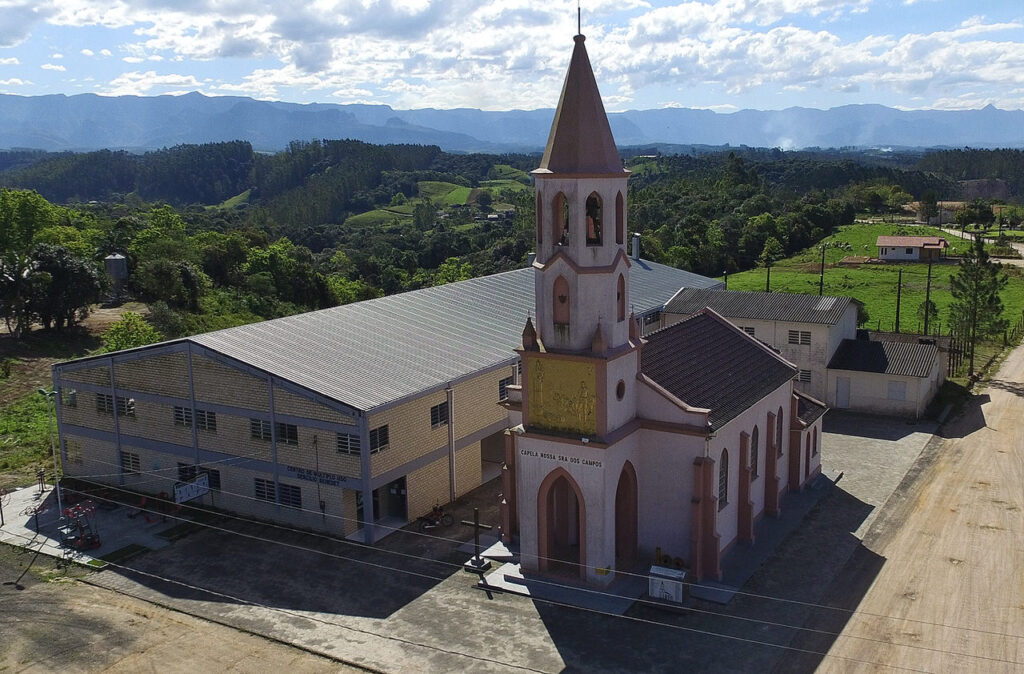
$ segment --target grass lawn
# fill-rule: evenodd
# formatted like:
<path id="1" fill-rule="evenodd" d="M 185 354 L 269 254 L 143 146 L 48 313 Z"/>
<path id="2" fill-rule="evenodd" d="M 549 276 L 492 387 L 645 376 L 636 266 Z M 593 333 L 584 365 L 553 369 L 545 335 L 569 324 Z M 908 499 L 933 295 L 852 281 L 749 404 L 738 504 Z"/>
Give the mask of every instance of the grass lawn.
<path id="1" fill-rule="evenodd" d="M 526 181 L 528 183 L 530 179 L 529 175 L 524 171 L 515 168 L 509 165 L 495 164 L 494 169 L 498 180 Z M 521 182 L 520 182 L 520 184 L 526 184 Z"/>
<path id="2" fill-rule="evenodd" d="M 916 332 L 923 328 L 923 321 L 918 318 L 918 307 L 925 301 L 928 264 L 868 264 L 851 267 L 840 267 L 836 264 L 846 255 L 873 255 L 878 251 L 872 246 L 879 235 L 894 233 L 894 225 L 851 225 L 826 240 L 851 243 L 851 251 L 833 248 L 826 249 L 826 266 L 824 278 L 824 295 L 849 296 L 864 302 L 869 315 L 868 328 L 892 331 L 895 327 L 898 272 L 903 271 L 900 318 L 900 331 Z M 818 294 L 820 250 L 812 247 L 788 259 L 776 262 L 771 271 L 771 290 L 804 294 Z M 949 316 L 949 306 L 952 300 L 949 290 L 949 278 L 956 270 L 956 263 L 933 264 L 932 273 L 931 296 L 939 311 L 939 326 L 945 331 Z M 1004 314 L 1013 324 L 1024 310 L 1024 274 L 1020 268 L 1004 267 L 1010 280 L 1001 297 L 1004 305 Z M 728 285 L 731 290 L 765 290 L 766 269 L 759 268 L 729 276 Z M 864 252 L 863 245 L 870 245 L 870 252 Z"/>
<path id="3" fill-rule="evenodd" d="M 251 189 L 248 189 L 243 192 L 221 203 L 217 208 L 227 209 L 234 208 L 243 204 L 248 204 L 251 193 Z"/>
<path id="4" fill-rule="evenodd" d="M 481 187 L 488 190 L 494 195 L 501 190 L 524 191 L 528 191 L 532 189 L 531 187 L 515 180 L 510 180 L 504 179 L 502 180 L 490 180 L 480 181 Z"/>
<path id="5" fill-rule="evenodd" d="M 407 217 L 411 217 L 411 213 L 407 215 L 395 212 L 399 207 L 389 207 L 389 210 L 379 209 L 352 216 L 345 221 L 345 226 L 362 227 L 372 227 L 388 225 L 394 220 L 400 220 Z"/>
<path id="6" fill-rule="evenodd" d="M 52 479 L 53 468 L 50 443 L 50 414 L 48 402 L 43 396 L 33 392 L 26 394 L 10 403 L 0 406 L 0 488 L 8 488 L 35 482 L 35 472 L 41 469 L 47 471 L 48 479 Z"/>

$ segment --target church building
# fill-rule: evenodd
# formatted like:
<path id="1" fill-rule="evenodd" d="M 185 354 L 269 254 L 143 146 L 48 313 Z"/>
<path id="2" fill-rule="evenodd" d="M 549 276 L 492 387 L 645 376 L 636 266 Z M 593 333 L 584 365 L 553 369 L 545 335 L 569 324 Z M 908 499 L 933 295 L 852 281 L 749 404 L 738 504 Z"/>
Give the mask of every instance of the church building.
<path id="1" fill-rule="evenodd" d="M 793 389 L 799 368 L 710 309 L 642 337 L 639 323 L 627 302 L 634 266 L 645 264 L 626 254 L 628 172 L 619 157 L 581 34 L 577 37 L 541 166 L 535 170 L 536 210 L 535 308 L 521 335 L 522 384 L 509 387 L 510 431 L 506 434 L 502 530 L 507 540 L 519 539 L 522 570 L 571 577 L 590 584 L 608 585 L 618 570 L 629 571 L 660 556 L 689 569 L 696 578 L 719 578 L 721 557 L 738 541 L 753 541 L 756 520 L 779 513 L 782 495 L 801 488 L 820 471 L 819 443 L 824 405 Z"/>

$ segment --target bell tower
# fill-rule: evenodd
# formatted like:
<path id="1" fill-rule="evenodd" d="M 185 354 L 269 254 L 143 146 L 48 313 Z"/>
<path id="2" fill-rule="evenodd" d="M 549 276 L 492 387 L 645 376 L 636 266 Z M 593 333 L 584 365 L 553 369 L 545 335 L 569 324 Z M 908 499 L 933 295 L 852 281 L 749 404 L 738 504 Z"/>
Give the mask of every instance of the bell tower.
<path id="1" fill-rule="evenodd" d="M 524 391 L 524 424 L 529 431 L 599 439 L 635 416 L 634 386 L 639 366 L 640 342 L 629 307 L 629 258 L 626 252 L 626 193 L 629 174 L 619 156 L 584 43 L 585 37 L 578 33 L 541 164 L 533 173 L 536 194 L 535 325 L 530 320 L 523 335 Z"/>

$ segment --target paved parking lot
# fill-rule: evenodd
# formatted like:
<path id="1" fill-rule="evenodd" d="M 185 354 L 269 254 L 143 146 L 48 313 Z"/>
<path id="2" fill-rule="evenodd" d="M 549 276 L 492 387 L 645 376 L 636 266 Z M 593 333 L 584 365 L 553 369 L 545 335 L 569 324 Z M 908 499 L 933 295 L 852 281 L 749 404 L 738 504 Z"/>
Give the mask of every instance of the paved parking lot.
<path id="1" fill-rule="evenodd" d="M 931 437 L 931 427 L 829 413 L 822 451 L 825 470 L 843 471 L 842 479 L 808 514 L 803 524 L 755 574 L 728 606 L 695 601 L 687 613 L 672 613 L 640 604 L 621 618 L 504 594 L 489 598 L 474 587 L 476 578 L 460 570 L 471 531 L 458 525 L 423 536 L 409 528 L 389 536 L 375 549 L 301 532 L 225 518 L 168 546 L 91 576 L 90 583 L 365 667 L 389 671 L 561 671 L 568 668 L 592 671 L 740 671 L 785 669 L 794 652 L 787 650 L 800 630 L 777 625 L 803 626 L 809 615 L 807 607 L 766 597 L 818 602 L 852 556 L 864 551 L 860 539 Z M 457 505 L 455 519 L 470 519 L 473 504 L 483 505 L 482 522 L 497 522 L 497 483 L 491 483 Z"/>

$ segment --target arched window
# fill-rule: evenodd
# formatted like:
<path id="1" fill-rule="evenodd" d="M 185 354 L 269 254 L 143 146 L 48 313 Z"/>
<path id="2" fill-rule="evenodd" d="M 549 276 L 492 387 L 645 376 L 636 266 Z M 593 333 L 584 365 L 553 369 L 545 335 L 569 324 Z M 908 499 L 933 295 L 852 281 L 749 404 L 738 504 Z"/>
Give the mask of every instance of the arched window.
<path id="1" fill-rule="evenodd" d="M 783 430 L 784 426 L 783 421 L 783 409 L 780 405 L 776 419 L 776 443 L 777 453 L 780 458 L 783 454 Z"/>
<path id="2" fill-rule="evenodd" d="M 626 291 L 624 275 L 620 274 L 617 281 L 617 320 L 620 322 L 625 320 L 626 316 Z"/>
<path id="3" fill-rule="evenodd" d="M 536 209 L 537 245 L 540 246 L 543 242 L 543 207 L 541 194 L 538 191 L 536 198 Z"/>
<path id="4" fill-rule="evenodd" d="M 616 244 L 622 245 L 624 242 L 624 200 L 621 192 L 618 192 L 616 198 L 616 209 L 615 213 L 616 223 Z"/>
<path id="5" fill-rule="evenodd" d="M 567 280 L 564 277 L 560 276 L 556 278 L 553 287 L 553 322 L 556 324 L 568 325 L 570 322 L 570 303 L 569 288 Z"/>
<path id="6" fill-rule="evenodd" d="M 718 499 L 719 510 L 721 510 L 728 504 L 728 453 L 727 449 L 723 449 L 721 456 L 719 472 Z"/>
<path id="7" fill-rule="evenodd" d="M 568 245 L 569 241 L 569 208 L 567 199 L 563 193 L 559 192 L 555 197 L 553 204 L 552 221 L 552 238 L 554 245 Z"/>
<path id="8" fill-rule="evenodd" d="M 759 449 L 759 430 L 757 426 L 755 426 L 752 432 L 750 440 L 750 465 L 751 479 L 757 479 L 758 475 Z"/>
<path id="9" fill-rule="evenodd" d="M 602 201 L 599 195 L 595 191 L 586 199 L 586 241 L 587 245 L 601 245 L 603 240 L 602 229 Z"/>
<path id="10" fill-rule="evenodd" d="M 818 453 L 818 433 L 817 428 L 814 428 L 813 431 L 812 452 L 812 456 L 816 456 Z"/>

